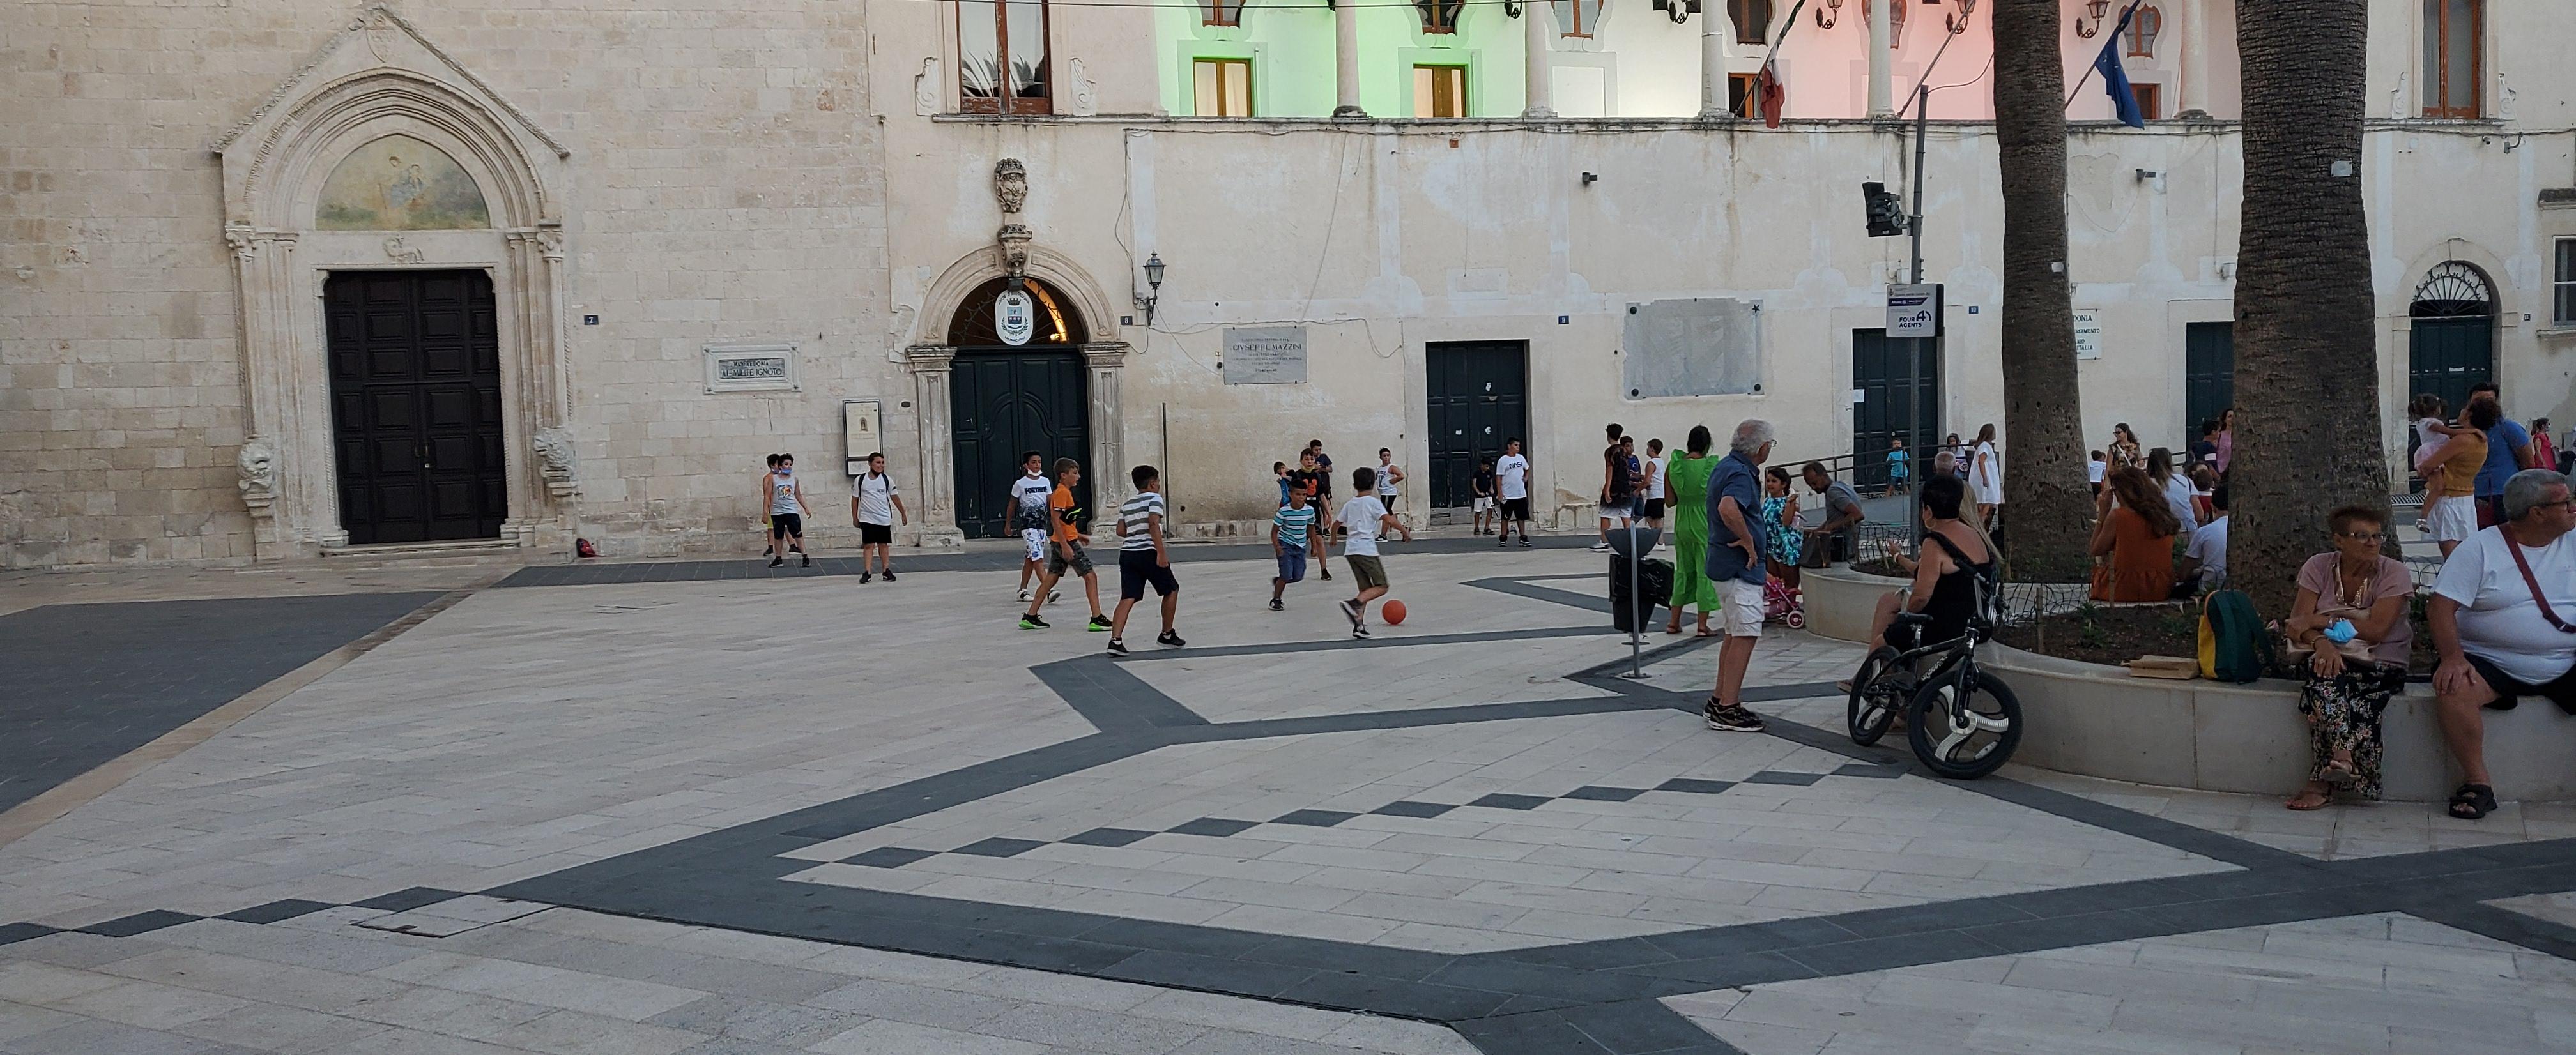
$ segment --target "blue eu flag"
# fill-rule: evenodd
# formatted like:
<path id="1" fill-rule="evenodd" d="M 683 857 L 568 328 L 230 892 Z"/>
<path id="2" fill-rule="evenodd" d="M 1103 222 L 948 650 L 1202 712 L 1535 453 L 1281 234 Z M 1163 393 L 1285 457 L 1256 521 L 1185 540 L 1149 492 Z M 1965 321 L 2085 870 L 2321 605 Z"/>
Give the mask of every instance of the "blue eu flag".
<path id="1" fill-rule="evenodd" d="M 2128 28 L 2138 6 L 2134 1 L 2123 13 L 2116 29 L 2110 34 L 2094 64 L 2104 79 L 2107 91 L 2113 102 L 2118 120 L 2131 127 L 2144 129 L 2144 116 L 2120 60 L 2118 47 Z"/>

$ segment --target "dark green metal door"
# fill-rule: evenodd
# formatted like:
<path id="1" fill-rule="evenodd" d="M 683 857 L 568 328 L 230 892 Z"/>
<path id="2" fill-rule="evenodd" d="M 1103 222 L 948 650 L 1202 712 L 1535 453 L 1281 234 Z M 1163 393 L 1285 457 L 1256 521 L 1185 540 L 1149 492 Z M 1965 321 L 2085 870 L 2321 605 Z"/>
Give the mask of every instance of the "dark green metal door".
<path id="1" fill-rule="evenodd" d="M 1916 479 L 1931 465 L 1927 453 L 1914 447 L 1936 448 L 1942 438 L 1939 409 L 1939 344 L 1932 338 L 1887 338 L 1883 329 L 1853 330 L 1852 386 L 1862 397 L 1853 407 L 1853 484 L 1865 493 L 1889 486 L 1887 455 L 1891 438 L 1906 438 Z M 1920 361 L 1909 363 L 1911 349 L 1920 346 Z"/>
<path id="2" fill-rule="evenodd" d="M 1086 519 L 1097 514 L 1091 507 L 1092 484 L 1105 472 L 1123 472 L 1126 468 L 1091 465 L 1087 433 L 1086 378 L 1082 354 L 1069 350 L 1044 351 L 1004 348 L 961 348 L 952 363 L 952 430 L 958 526 L 968 538 L 1018 536 L 1010 523 L 1010 484 L 1022 474 L 1021 459 L 1026 451 L 1039 450 L 1050 467 L 1061 456 L 1081 461 L 1084 477 L 1074 496 Z"/>
<path id="3" fill-rule="evenodd" d="M 2232 404 L 2234 358 L 2231 322 L 2199 322 L 2186 325 L 2186 426 L 2182 433 L 2196 441 L 2200 436 L 2200 422 L 2217 420 Z"/>
<path id="4" fill-rule="evenodd" d="M 1471 505 L 1471 479 L 1480 458 L 1499 459 L 1509 438 L 1521 438 L 1525 457 L 1531 455 L 1527 427 L 1526 342 L 1430 342 L 1426 348 L 1426 386 L 1428 394 L 1429 470 L 1422 493 L 1427 495 L 1429 509 L 1447 509 Z"/>
<path id="5" fill-rule="evenodd" d="M 2413 319 L 2410 347 L 2410 400 L 2413 394 L 2430 393 L 2440 397 L 2454 415 L 2465 404 L 2472 385 L 2493 379 L 2494 316 L 2480 316 Z"/>

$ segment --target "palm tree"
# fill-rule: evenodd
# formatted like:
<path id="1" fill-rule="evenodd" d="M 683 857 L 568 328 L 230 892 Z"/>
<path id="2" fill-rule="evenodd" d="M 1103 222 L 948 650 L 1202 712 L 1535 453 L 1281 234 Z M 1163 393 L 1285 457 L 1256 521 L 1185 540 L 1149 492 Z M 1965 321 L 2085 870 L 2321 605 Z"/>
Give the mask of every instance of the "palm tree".
<path id="1" fill-rule="evenodd" d="M 2368 237 L 2361 184 L 2368 5 L 2339 0 L 2239 0 L 2237 29 L 2243 84 L 2243 195 L 2234 308 L 2236 426 L 2229 480 L 2231 494 L 2230 567 L 2248 572 L 2233 577 L 2267 614 L 2287 615 L 2295 592 L 2291 574 L 2306 557 L 2325 548 L 2327 512 L 2348 503 L 2386 510 L 2390 489 L 2383 445 Z"/>
<path id="2" fill-rule="evenodd" d="M 2006 404 L 2005 431 L 2010 453 L 2001 541 L 2016 578 L 2063 582 L 2080 576 L 2088 563 L 2086 544 L 2092 502 L 2086 476 L 2067 254 L 2065 85 L 2060 44 L 2060 0 L 1995 0 L 1992 17 L 1996 48 L 1993 88 L 2004 216 L 2000 363 Z"/>

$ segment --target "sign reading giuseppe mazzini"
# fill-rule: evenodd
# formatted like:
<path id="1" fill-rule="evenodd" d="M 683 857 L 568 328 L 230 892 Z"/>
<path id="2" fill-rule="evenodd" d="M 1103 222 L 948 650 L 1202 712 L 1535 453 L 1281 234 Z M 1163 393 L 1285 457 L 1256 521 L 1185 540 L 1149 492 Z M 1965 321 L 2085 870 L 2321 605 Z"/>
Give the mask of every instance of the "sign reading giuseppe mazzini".
<path id="1" fill-rule="evenodd" d="M 1301 383 L 1306 382 L 1307 352 L 1306 328 L 1300 327 L 1258 327 L 1228 328 L 1223 331 L 1223 380 L 1225 384 L 1256 384 Z"/>

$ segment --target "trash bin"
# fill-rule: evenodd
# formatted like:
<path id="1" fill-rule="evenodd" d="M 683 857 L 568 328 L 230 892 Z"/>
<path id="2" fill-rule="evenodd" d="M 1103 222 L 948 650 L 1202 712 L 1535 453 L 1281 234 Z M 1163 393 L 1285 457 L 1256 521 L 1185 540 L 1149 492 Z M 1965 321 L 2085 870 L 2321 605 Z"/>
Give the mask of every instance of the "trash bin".
<path id="1" fill-rule="evenodd" d="M 1670 562 L 1657 558 L 1648 558 L 1638 562 L 1634 573 L 1639 587 L 1635 595 L 1630 592 L 1631 569 L 1626 558 L 1614 557 L 1611 564 L 1610 593 L 1614 627 L 1621 632 L 1630 632 L 1653 623 L 1658 607 L 1671 597 L 1674 580 L 1674 567 Z"/>

